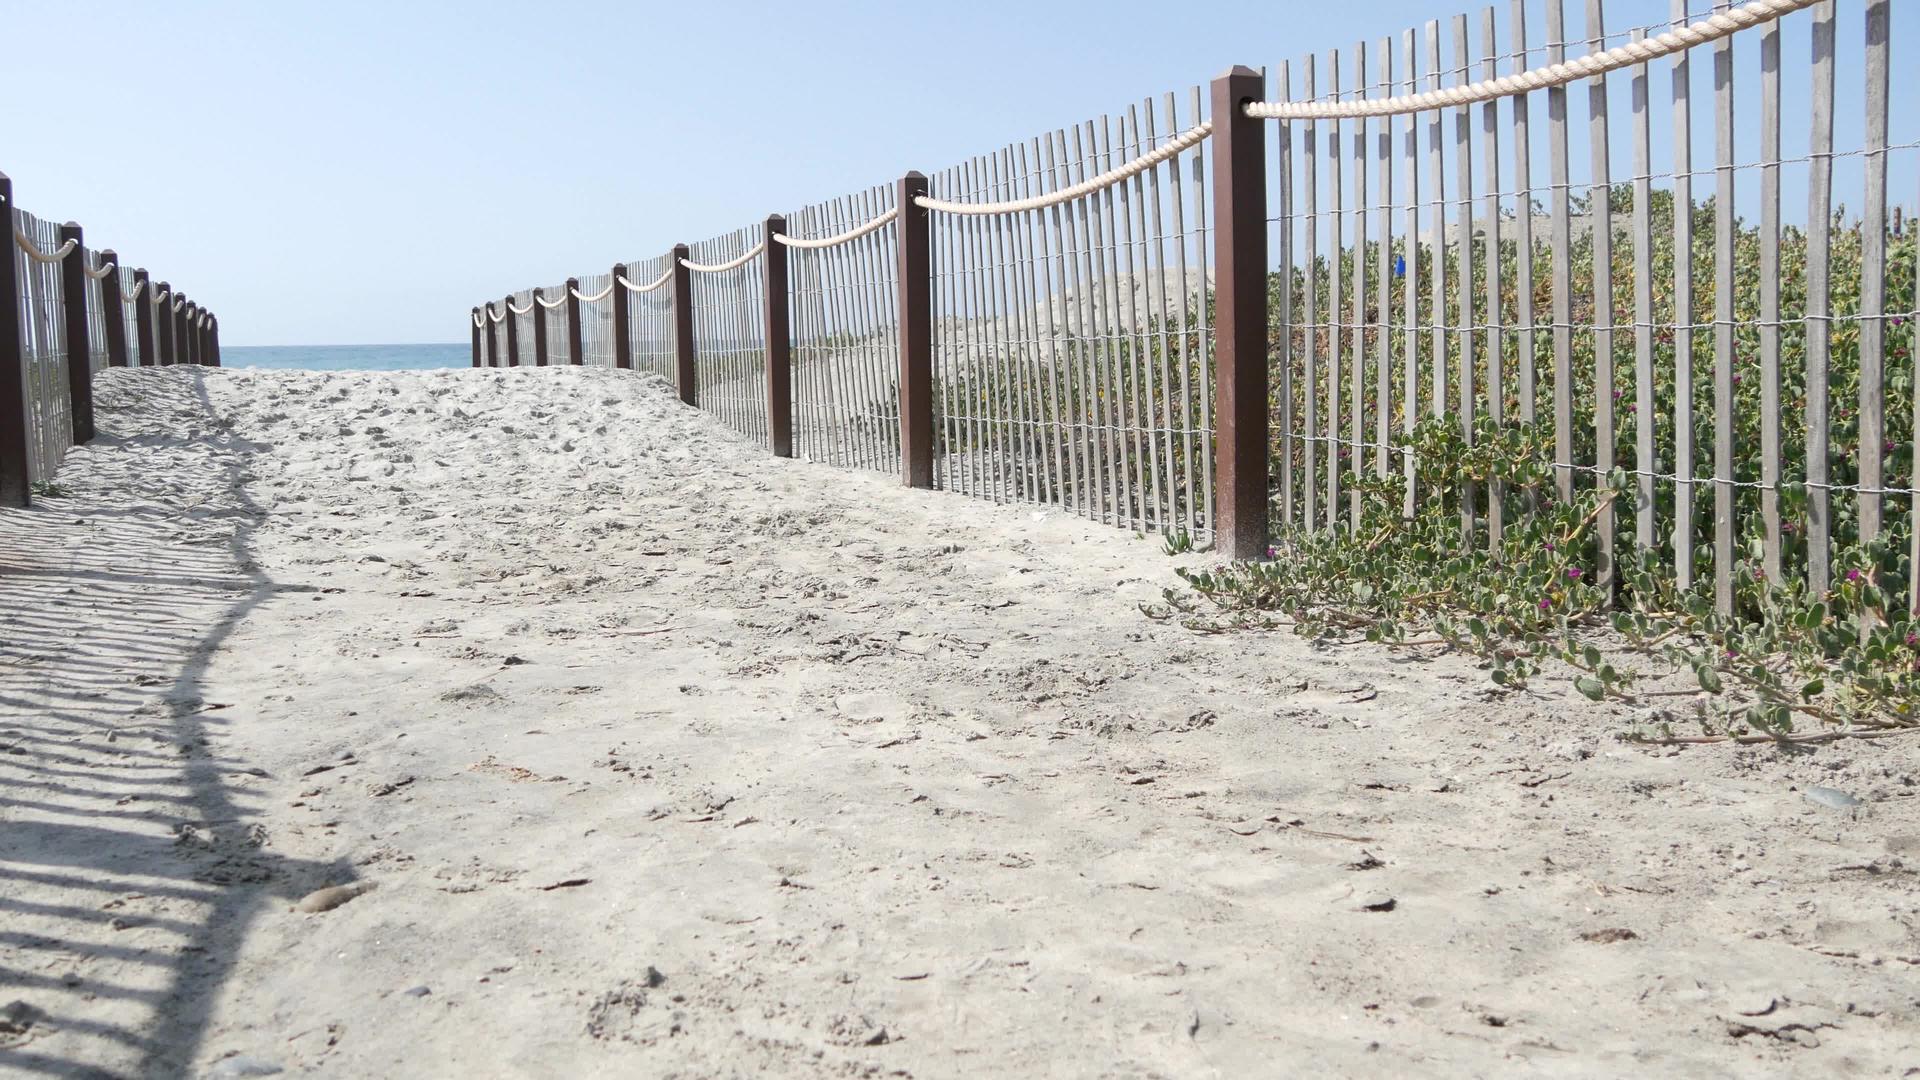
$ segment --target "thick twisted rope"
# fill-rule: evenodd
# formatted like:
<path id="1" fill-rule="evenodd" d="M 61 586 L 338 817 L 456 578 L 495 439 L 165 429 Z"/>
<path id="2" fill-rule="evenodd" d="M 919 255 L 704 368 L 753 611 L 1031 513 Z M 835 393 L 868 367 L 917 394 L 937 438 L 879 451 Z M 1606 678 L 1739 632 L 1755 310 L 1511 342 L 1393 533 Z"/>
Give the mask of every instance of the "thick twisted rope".
<path id="1" fill-rule="evenodd" d="M 116 263 L 108 262 L 95 269 L 88 269 L 84 271 L 91 280 L 103 280 L 110 274 L 117 272 L 118 268 Z"/>
<path id="2" fill-rule="evenodd" d="M 547 310 L 555 310 L 563 306 L 568 302 L 566 296 L 562 296 L 550 303 L 546 299 L 535 293 L 534 300 Z"/>
<path id="3" fill-rule="evenodd" d="M 170 290 L 166 291 L 162 291 L 152 297 L 151 302 L 154 306 L 158 307 L 165 304 L 172 295 Z"/>
<path id="4" fill-rule="evenodd" d="M 963 203 L 918 196 L 913 200 L 916 206 L 933 211 L 965 215 L 1007 214 L 1047 208 L 1088 195 L 1126 180 L 1155 166 L 1198 144 L 1212 133 L 1212 121 L 1206 121 L 1174 137 L 1153 150 L 1116 168 L 1065 188 L 1043 195 L 1017 200 L 988 203 Z"/>
<path id="5" fill-rule="evenodd" d="M 1540 89 L 1556 87 L 1645 62 L 1711 42 L 1812 6 L 1821 0 L 1756 0 L 1651 38 L 1524 72 L 1462 86 L 1439 89 L 1400 97 L 1340 102 L 1252 102 L 1244 107 L 1248 117 L 1289 120 L 1309 120 L 1382 117 L 1446 107 L 1460 107 Z"/>
<path id="6" fill-rule="evenodd" d="M 605 288 L 598 293 L 590 297 L 580 293 L 577 288 L 570 288 L 571 295 L 582 302 L 587 304 L 596 303 L 606 298 L 616 286 L 610 282 Z"/>
<path id="7" fill-rule="evenodd" d="M 888 210 L 869 221 L 837 235 L 818 239 L 802 239 L 775 232 L 771 239 L 785 246 L 806 249 L 824 249 L 854 240 L 878 230 L 897 218 L 898 207 Z"/>
<path id="8" fill-rule="evenodd" d="M 514 315 L 525 315 L 533 310 L 533 303 L 530 299 L 525 307 L 515 308 L 509 299 L 504 304 L 506 311 Z"/>
<path id="9" fill-rule="evenodd" d="M 14 234 L 16 244 L 34 262 L 50 264 L 63 261 L 66 256 L 77 247 L 77 241 L 70 239 L 66 241 L 56 250 L 50 253 L 41 251 L 30 237 L 16 230 Z"/>
<path id="10" fill-rule="evenodd" d="M 147 283 L 145 280 L 140 280 L 136 279 L 133 289 L 123 297 L 123 302 L 131 303 L 138 300 Z"/>
<path id="11" fill-rule="evenodd" d="M 765 240 L 756 244 L 750 249 L 734 259 L 724 263 L 713 265 L 698 264 L 687 259 L 679 260 L 680 264 L 693 271 L 704 273 L 719 273 L 733 270 L 745 264 L 761 254 L 765 248 Z"/>
<path id="12" fill-rule="evenodd" d="M 635 293 L 645 293 L 653 291 L 665 285 L 671 280 L 673 272 L 671 267 L 656 280 L 646 285 L 638 285 L 623 276 L 616 277 L 617 283 L 628 290 Z"/>
<path id="13" fill-rule="evenodd" d="M 486 317 L 492 322 L 496 324 L 504 322 L 506 317 L 505 312 L 496 313 L 490 304 L 486 308 Z"/>

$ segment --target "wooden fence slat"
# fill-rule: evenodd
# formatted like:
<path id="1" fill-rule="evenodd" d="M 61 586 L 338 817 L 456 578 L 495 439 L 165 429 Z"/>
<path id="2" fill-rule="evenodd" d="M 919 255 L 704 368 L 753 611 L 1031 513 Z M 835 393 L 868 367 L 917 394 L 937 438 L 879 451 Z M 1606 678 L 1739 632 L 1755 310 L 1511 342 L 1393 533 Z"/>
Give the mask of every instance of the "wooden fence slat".
<path id="1" fill-rule="evenodd" d="M 1303 504 L 1305 525 L 1309 532 L 1318 528 L 1317 502 L 1319 445 L 1318 441 L 1319 355 L 1322 332 L 1318 299 L 1318 273 L 1320 262 L 1318 239 L 1318 121 L 1309 120 L 1303 126 L 1304 167 L 1301 183 L 1303 190 L 1305 336 L 1304 340 L 1305 436 L 1303 443 Z M 1303 58 L 1303 100 L 1316 101 L 1317 56 L 1310 53 Z"/>
<path id="2" fill-rule="evenodd" d="M 1195 241 L 1200 267 L 1215 265 L 1207 249 L 1209 237 L 1213 235 L 1209 217 L 1207 197 L 1207 154 L 1196 154 L 1191 158 L 1194 180 L 1194 211 Z M 1205 388 L 1217 386 L 1218 380 L 1209 359 L 1214 350 L 1200 348 L 1193 359 L 1201 374 L 1201 388 L 1197 395 L 1202 430 L 1214 431 L 1215 421 L 1213 395 Z M 1208 522 L 1214 521 L 1216 484 L 1214 454 L 1202 453 L 1200 457 L 1204 480 L 1203 494 Z M 1203 294 L 1195 295 L 1196 329 L 1201 334 L 1212 333 Z M 1190 117 L 1197 124 L 1202 113 L 1202 90 L 1195 85 L 1188 92 Z M 1256 159 L 1248 164 L 1257 173 L 1260 162 Z M 1265 421 L 1263 408 L 1261 422 L 1263 432 Z M 1264 275 L 1265 265 L 1263 252 L 1261 266 Z"/>
<path id="3" fill-rule="evenodd" d="M 1352 312 L 1352 348 L 1349 376 L 1349 425 L 1351 445 L 1347 470 L 1352 476 L 1348 492 L 1349 528 L 1357 534 L 1361 526 L 1362 502 L 1360 485 L 1365 472 L 1364 427 L 1366 328 L 1369 321 L 1366 316 L 1368 251 L 1367 164 L 1368 120 L 1359 119 L 1354 122 L 1352 147 L 1353 229 Z M 1367 97 L 1366 43 L 1360 42 L 1354 48 L 1354 98 Z"/>
<path id="4" fill-rule="evenodd" d="M 1860 226 L 1862 275 L 1859 313 L 1858 480 L 1861 487 L 1858 502 L 1859 540 L 1864 543 L 1876 539 L 1881 531 L 1886 440 L 1884 382 L 1886 255 L 1888 109 L 1890 0 L 1867 0 L 1865 26 L 1864 202 Z"/>
<path id="5" fill-rule="evenodd" d="M 1459 346 L 1457 418 L 1463 441 L 1471 446 L 1476 415 L 1476 367 L 1477 363 L 1474 296 L 1475 278 L 1474 178 L 1471 140 L 1472 108 L 1461 107 L 1454 110 L 1458 218 L 1456 294 L 1458 329 L 1455 336 Z M 1460 87 L 1472 82 L 1469 53 L 1467 16 L 1456 15 L 1452 24 L 1455 68 L 1454 83 Z M 1459 510 L 1462 535 L 1469 548 L 1475 542 L 1475 523 L 1479 493 L 1476 485 L 1469 481 L 1461 491 Z"/>
<path id="6" fill-rule="evenodd" d="M 1340 520 L 1340 475 L 1342 468 L 1340 429 L 1343 409 L 1342 380 L 1344 361 L 1342 333 L 1346 315 L 1344 304 L 1345 198 L 1342 165 L 1343 122 L 1336 119 L 1328 124 L 1327 148 L 1330 206 L 1328 220 L 1331 251 L 1328 275 L 1327 419 L 1324 433 L 1327 450 L 1326 492 L 1326 523 L 1329 531 L 1337 531 Z M 1342 78 L 1339 51 L 1335 49 L 1328 52 L 1328 101 L 1341 101 Z"/>
<path id="7" fill-rule="evenodd" d="M 1281 527 L 1290 529 L 1298 525 L 1294 468 L 1298 455 L 1294 410 L 1296 352 L 1293 345 L 1293 284 L 1295 275 L 1292 224 L 1294 176 L 1293 124 L 1282 119 L 1275 124 L 1277 182 L 1275 187 L 1276 245 L 1281 284 L 1276 301 L 1276 338 L 1279 351 L 1278 420 L 1280 440 L 1279 490 Z M 1278 101 L 1293 101 L 1290 62 L 1279 62 L 1272 85 Z M 1156 217 L 1155 234 L 1162 232 Z"/>
<path id="8" fill-rule="evenodd" d="M 1484 210 L 1486 236 L 1483 254 L 1486 314 L 1486 398 L 1490 420 L 1497 425 L 1506 421 L 1502 292 L 1501 205 L 1500 185 L 1499 104 L 1495 99 L 1481 106 L 1481 144 L 1486 192 Z M 1483 9 L 1481 23 L 1482 79 L 1497 78 L 1497 32 L 1495 10 L 1490 6 Z M 1490 484 L 1487 496 L 1487 545 L 1496 552 L 1501 546 L 1504 526 L 1502 485 L 1497 480 Z M 1521 214 L 1530 213 L 1530 207 L 1522 207 Z"/>
<path id="9" fill-rule="evenodd" d="M 1519 94 L 1512 97 L 1514 184 L 1516 195 L 1516 292 L 1518 411 L 1520 422 L 1533 424 L 1537 406 L 1533 256 L 1534 252 L 1534 219 L 1531 181 L 1530 94 Z M 1512 0 L 1512 73 L 1527 71 L 1529 55 L 1526 26 L 1526 0 Z"/>
<path id="10" fill-rule="evenodd" d="M 1829 480 L 1829 368 L 1831 339 L 1830 254 L 1834 79 L 1834 2 L 1830 0 L 1815 7 L 1811 37 L 1812 57 L 1808 232 L 1806 251 L 1805 375 L 1807 446 L 1806 450 L 1808 585 L 1815 596 L 1826 593 L 1830 576 L 1830 493 L 1825 486 Z"/>
<path id="11" fill-rule="evenodd" d="M 1734 349 L 1734 264 L 1735 252 L 1733 46 L 1732 38 L 1722 38 L 1714 47 L 1716 137 L 1715 260 L 1715 304 L 1714 473 L 1715 477 L 1714 558 L 1716 609 L 1729 614 L 1733 607 L 1732 574 L 1734 559 L 1734 487 L 1733 423 L 1735 362 Z M 1718 10 L 1730 8 L 1730 0 L 1718 0 Z"/>
<path id="12" fill-rule="evenodd" d="M 1563 501 L 1571 501 L 1573 489 L 1573 438 L 1571 340 L 1571 281 L 1570 270 L 1571 236 L 1569 197 L 1567 92 L 1563 85 L 1547 89 L 1551 170 L 1551 256 L 1554 375 L 1555 477 L 1558 494 Z M 1565 32 L 1563 0 L 1546 0 L 1547 60 L 1559 64 L 1565 60 Z"/>
<path id="13" fill-rule="evenodd" d="M 1432 394 L 1430 416 L 1436 418 L 1448 415 L 1451 407 L 1448 391 L 1447 356 L 1447 313 L 1449 309 L 1446 263 L 1446 191 L 1443 144 L 1443 110 L 1434 109 L 1427 112 L 1429 167 L 1433 183 L 1430 218 L 1431 222 L 1431 277 L 1428 308 Z M 1428 90 L 1439 90 L 1443 82 L 1441 58 L 1440 23 L 1431 19 L 1425 26 Z"/>
<path id="14" fill-rule="evenodd" d="M 1113 402 L 1113 413 L 1116 424 L 1115 444 L 1119 451 L 1114 465 L 1121 482 L 1122 499 L 1116 506 L 1116 524 L 1126 528 L 1144 518 L 1141 494 L 1132 465 L 1139 460 L 1136 427 L 1127 389 L 1127 334 L 1120 331 L 1122 312 L 1117 251 L 1121 244 L 1115 204 L 1118 189 L 1110 185 L 1092 197 L 1097 208 L 1096 222 L 1101 231 L 1102 242 L 1097 257 L 1106 309 L 1102 335 L 1107 341 L 1107 395 Z M 1101 174 L 1114 168 L 1110 117 L 1104 113 L 1095 124 L 1089 123 L 1090 144 L 1098 147 L 1096 162 Z"/>
<path id="15" fill-rule="evenodd" d="M 1167 516 L 1163 525 L 1170 534 L 1185 515 L 1186 531 L 1191 535 L 1191 499 L 1183 500 L 1179 497 L 1180 480 L 1190 481 L 1191 468 L 1181 466 L 1182 457 L 1176 452 L 1173 407 L 1176 390 L 1173 341 L 1169 329 L 1170 306 L 1167 294 L 1167 264 L 1162 206 L 1161 167 L 1145 172 L 1146 199 L 1150 220 L 1142 223 L 1151 239 L 1151 265 L 1157 300 L 1150 300 L 1150 316 L 1157 320 L 1158 369 L 1162 399 L 1160 412 L 1166 463 L 1166 488 Z M 1146 98 L 1142 105 L 1147 145 L 1159 145 L 1158 126 L 1153 98 Z M 1286 386 L 1287 359 L 1286 334 L 1281 333 L 1282 385 Z M 1177 160 L 1164 167 L 1167 171 L 1178 171 L 1181 163 Z M 1184 433 L 1190 426 L 1183 418 L 1178 429 Z M 1283 288 L 1280 299 L 1284 309 L 1288 292 Z M 1186 286 L 1184 280 L 1179 285 L 1184 293 Z M 1284 508 L 1281 524 L 1286 524 Z M 1283 390 L 1282 401 L 1288 400 Z"/>
<path id="16" fill-rule="evenodd" d="M 1403 293 L 1405 313 L 1404 317 L 1402 431 L 1410 441 L 1419 418 L 1419 347 L 1424 335 L 1420 325 L 1420 173 L 1418 152 L 1420 124 L 1418 114 L 1410 114 L 1407 119 L 1404 141 L 1406 208 Z M 1416 30 L 1409 28 L 1402 36 L 1402 48 L 1407 70 L 1404 92 L 1409 94 L 1417 93 L 1420 76 L 1420 61 Z M 1415 458 L 1410 447 L 1402 460 L 1406 487 L 1402 515 L 1411 518 L 1417 497 L 1415 478 Z"/>
<path id="17" fill-rule="evenodd" d="M 1636 479 L 1635 540 L 1639 556 L 1654 550 L 1656 542 L 1656 491 L 1654 473 L 1660 471 L 1656 457 L 1656 387 L 1653 360 L 1653 248 L 1651 222 L 1651 175 L 1650 67 L 1643 63 L 1633 69 L 1631 96 L 1634 121 L 1633 196 L 1635 396 L 1633 410 Z M 1633 41 L 1645 40 L 1644 30 L 1635 30 Z"/>
<path id="18" fill-rule="evenodd" d="M 1375 150 L 1378 172 L 1378 238 L 1376 269 L 1376 361 L 1374 403 L 1375 470 L 1383 480 L 1389 473 L 1392 405 L 1392 300 L 1394 227 L 1393 200 L 1393 135 L 1395 123 L 1391 117 L 1380 119 Z M 1395 91 L 1392 38 L 1382 38 L 1379 44 L 1380 92 L 1383 97 L 1392 97 Z"/>
<path id="19" fill-rule="evenodd" d="M 1782 470 L 1780 342 L 1780 272 L 1781 206 L 1779 161 L 1781 154 L 1780 77 L 1780 27 L 1777 21 L 1769 23 L 1761 32 L 1760 202 L 1761 206 L 1758 259 L 1760 392 L 1761 396 L 1761 507 L 1764 531 L 1762 570 L 1770 584 L 1782 582 L 1782 527 L 1779 488 Z"/>
<path id="20" fill-rule="evenodd" d="M 1615 465 L 1614 340 L 1615 309 L 1613 291 L 1609 116 L 1607 94 L 1608 77 L 1604 74 L 1587 81 L 1588 109 L 1592 274 L 1594 334 L 1594 416 L 1596 485 L 1604 488 Z M 1610 592 L 1616 584 L 1614 561 L 1616 507 L 1608 501 L 1600 507 L 1595 525 L 1597 556 L 1594 581 L 1597 587 Z M 1591 51 L 1605 47 L 1603 0 L 1586 0 L 1586 27 Z"/>
<path id="21" fill-rule="evenodd" d="M 1680 478 L 1676 484 L 1673 546 L 1676 586 L 1683 591 L 1693 587 L 1694 502 L 1693 345 L 1695 308 L 1692 265 L 1694 205 L 1692 195 L 1691 65 L 1688 52 L 1677 53 L 1672 64 L 1674 269 L 1673 305 L 1675 474 Z M 1688 17 L 1687 0 L 1671 0 L 1671 15 L 1675 25 L 1684 25 Z"/>

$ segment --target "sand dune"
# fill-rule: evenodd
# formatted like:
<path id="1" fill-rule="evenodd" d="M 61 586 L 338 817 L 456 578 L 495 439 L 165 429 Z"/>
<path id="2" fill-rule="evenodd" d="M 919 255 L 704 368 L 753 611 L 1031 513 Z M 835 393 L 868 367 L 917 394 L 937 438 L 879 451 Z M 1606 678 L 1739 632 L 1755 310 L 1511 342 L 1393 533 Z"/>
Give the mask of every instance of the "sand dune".
<path id="1" fill-rule="evenodd" d="M 1895 1075 L 1920 1065 L 1919 765 L 1903 739 L 1814 748 L 1636 749 L 1611 738 L 1634 718 L 1551 693 L 1498 696 L 1465 660 L 1413 660 L 1364 646 L 1317 650 L 1287 636 L 1202 637 L 1138 614 L 1173 577 L 1159 546 L 1048 510 L 900 489 L 891 476 L 771 459 L 640 375 L 594 369 L 318 374 L 172 368 L 107 372 L 98 389 L 102 438 L 68 457 L 61 497 L 0 515 L 0 1073 L 28 1075 L 635 1076 Z M 1815 784 L 1865 800 L 1849 809 L 1808 798 Z"/>

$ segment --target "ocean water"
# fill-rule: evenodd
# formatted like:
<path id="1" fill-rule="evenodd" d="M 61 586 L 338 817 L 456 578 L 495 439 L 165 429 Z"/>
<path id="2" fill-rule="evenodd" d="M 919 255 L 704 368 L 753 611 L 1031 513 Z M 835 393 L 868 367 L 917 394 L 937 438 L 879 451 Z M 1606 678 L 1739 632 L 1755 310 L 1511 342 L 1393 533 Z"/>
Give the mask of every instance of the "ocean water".
<path id="1" fill-rule="evenodd" d="M 254 346 L 229 346 L 222 348 L 223 367 L 242 367 L 317 370 L 414 370 L 469 367 L 471 362 L 470 342 L 443 344 L 381 345 Z"/>

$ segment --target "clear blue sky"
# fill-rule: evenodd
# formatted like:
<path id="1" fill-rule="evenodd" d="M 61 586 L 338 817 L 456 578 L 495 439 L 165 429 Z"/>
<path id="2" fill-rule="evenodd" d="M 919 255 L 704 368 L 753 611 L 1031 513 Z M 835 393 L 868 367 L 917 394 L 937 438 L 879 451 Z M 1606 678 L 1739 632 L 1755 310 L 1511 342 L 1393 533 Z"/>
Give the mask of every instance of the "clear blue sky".
<path id="1" fill-rule="evenodd" d="M 247 2 L 115 3 L 110 0 L 0 0 L 7 35 L 5 91 L 0 91 L 0 164 L 27 210 L 85 224 L 91 244 L 114 247 L 218 312 L 226 344 L 390 343 L 464 340 L 467 310 L 482 299 L 649 255 L 917 169 L 927 170 L 1208 78 L 1233 63 L 1259 65 L 1384 36 L 1467 5 L 1390 0 L 1342 4 L 1275 2 L 1181 6 L 1130 0 L 1068 6 L 1000 0 L 939 6 L 886 3 L 745 3 Z M 1615 28 L 1665 17 L 1666 0 L 1611 0 L 1608 23 Z M 1896 9 L 1896 53 L 1911 64 L 1914 18 Z M 1569 24 L 1581 26 L 1584 3 L 1568 0 Z"/>

